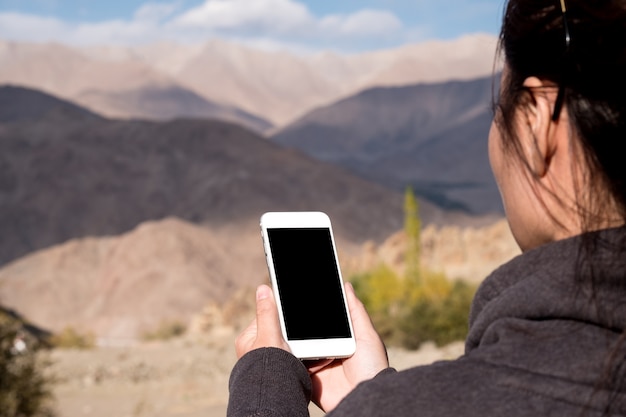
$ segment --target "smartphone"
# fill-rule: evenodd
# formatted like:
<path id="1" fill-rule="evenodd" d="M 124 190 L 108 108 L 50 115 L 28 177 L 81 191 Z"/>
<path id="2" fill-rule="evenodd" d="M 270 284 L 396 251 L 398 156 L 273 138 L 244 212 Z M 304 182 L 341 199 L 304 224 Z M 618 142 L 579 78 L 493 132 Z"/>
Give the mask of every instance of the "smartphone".
<path id="1" fill-rule="evenodd" d="M 352 356 L 356 347 L 354 335 L 337 256 L 330 220 L 326 214 L 321 212 L 268 212 L 261 217 L 261 230 L 271 282 L 277 304 L 282 332 L 293 354 L 300 359 L 342 358 Z"/>

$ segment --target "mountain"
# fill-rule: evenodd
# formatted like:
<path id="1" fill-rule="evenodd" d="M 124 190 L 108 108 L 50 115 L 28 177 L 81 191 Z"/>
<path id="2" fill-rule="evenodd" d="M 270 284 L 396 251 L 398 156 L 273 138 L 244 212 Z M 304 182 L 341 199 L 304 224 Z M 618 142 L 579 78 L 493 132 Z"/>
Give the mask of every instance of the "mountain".
<path id="1" fill-rule="evenodd" d="M 32 122 L 36 122 L 60 120 L 64 121 L 71 120 L 101 120 L 100 116 L 72 103 L 65 101 L 36 90 L 29 89 L 8 85 L 0 86 L 0 123 Z"/>
<path id="2" fill-rule="evenodd" d="M 78 48 L 57 44 L 37 44 L 0 41 L 0 83 L 11 83 L 39 89 L 76 102 L 104 115 L 132 117 L 149 113 L 150 118 L 160 118 L 161 107 L 154 113 L 142 107 L 125 105 L 123 110 L 113 108 L 139 92 L 149 89 L 183 89 L 196 94 L 213 104 L 239 109 L 281 128 L 317 107 L 328 104 L 373 86 L 391 86 L 470 79 L 492 73 L 497 40 L 495 36 L 476 34 L 449 41 L 432 41 L 385 50 L 356 54 L 340 54 L 328 51 L 316 54 L 307 54 L 284 51 L 269 51 L 216 39 L 195 46 L 167 42 L 130 47 L 107 46 Z M 193 116 L 183 112 L 185 105 L 181 103 L 177 116 Z"/>
<path id="3" fill-rule="evenodd" d="M 74 102 L 97 113 L 110 117 L 166 120 L 178 117 L 198 117 L 231 121 L 262 132 L 268 130 L 273 125 L 264 119 L 239 109 L 232 105 L 217 103 L 186 89 L 173 78 L 158 71 L 131 53 L 114 59 L 109 54 L 102 57 L 87 54 L 78 49 L 58 44 L 34 44 L 4 41 L 0 41 L 0 84 L 9 84 L 37 89 Z"/>
<path id="4" fill-rule="evenodd" d="M 0 92 L 0 106 L 0 263 L 0 305 L 17 311 L 39 326 L 58 331 L 69 325 L 105 337 L 137 337 L 167 319 L 186 319 L 210 301 L 225 302 L 236 290 L 262 283 L 267 275 L 258 224 L 261 213 L 272 210 L 324 210 L 332 217 L 340 257 L 358 252 L 365 241 L 380 242 L 402 227 L 402 194 L 360 179 L 340 168 L 278 145 L 244 128 L 228 123 L 203 120 L 179 120 L 164 122 L 110 120 L 43 93 L 16 87 L 3 87 Z M 474 224 L 477 220 L 452 212 L 444 212 L 424 202 L 420 213 L 425 224 Z"/>
<path id="5" fill-rule="evenodd" d="M 494 70 L 494 65 L 496 54 L 497 37 L 480 34 L 463 36 L 451 41 L 434 40 L 421 43 L 406 45 L 398 48 L 370 53 L 365 56 L 375 62 L 388 62 L 389 64 L 381 67 L 362 85 L 362 89 L 375 86 L 405 86 L 420 83 L 439 83 L 452 80 L 471 80 L 491 74 Z"/>
<path id="6" fill-rule="evenodd" d="M 0 269 L 0 305 L 5 304 L 41 327 L 58 333 L 69 326 L 82 333 L 93 332 L 103 344 L 123 344 L 155 330 L 164 323 L 188 323 L 208 306 L 247 326 L 248 311 L 253 310 L 253 287 L 268 280 L 262 247 L 256 226 L 236 233 L 207 228 L 174 218 L 167 219 L 145 222 L 130 231 L 117 236 L 79 238 L 30 254 Z M 505 220 L 484 228 L 426 227 L 422 234 L 422 263 L 433 270 L 442 271 L 450 278 L 479 282 L 496 267 L 520 253 Z M 356 253 L 346 254 L 345 245 L 339 245 L 339 261 L 345 277 L 369 271 L 383 262 L 400 273 L 404 268 L 404 252 L 408 246 L 405 232 L 397 232 L 378 245 L 368 241 Z"/>
<path id="7" fill-rule="evenodd" d="M 235 105 L 247 111 L 261 115 L 277 125 L 285 124 L 309 107 L 313 103 L 324 103 L 335 98 L 337 93 L 337 85 L 325 79 L 324 73 L 311 66 L 305 58 L 282 52 L 267 52 L 219 41 L 210 41 L 201 52 L 175 73 L 171 75 L 180 80 L 184 86 L 216 101 Z"/>
<path id="8" fill-rule="evenodd" d="M 257 132 L 265 132 L 270 130 L 273 126 L 266 120 L 231 106 L 216 104 L 189 90 L 175 85 L 167 86 L 149 86 L 118 92 L 112 91 L 90 90 L 80 93 L 75 100 L 90 108 L 98 109 L 99 113 L 112 118 L 136 118 L 150 120 L 169 120 L 177 118 L 194 118 L 213 119 L 232 122 L 238 124 Z"/>
<path id="9" fill-rule="evenodd" d="M 257 233 L 259 214 L 272 210 L 326 210 L 336 223 L 335 229 L 341 239 L 348 242 L 383 239 L 400 228 L 402 220 L 402 195 L 359 178 L 334 165 L 312 159 L 299 152 L 275 144 L 250 131 L 233 124 L 202 120 L 179 120 L 164 122 L 111 120 L 95 116 L 70 104 L 37 92 L 7 87 L 0 90 L 0 103 L 21 101 L 18 94 L 35 99 L 27 108 L 40 109 L 41 114 L 56 112 L 60 118 L 24 122 L 4 120 L 0 125 L 0 231 L 3 237 L 0 247 L 0 265 L 30 252 L 78 237 L 116 235 L 130 230 L 143 221 L 171 216 L 218 229 L 241 233 L 242 228 L 250 227 Z M 456 213 L 447 213 L 423 203 L 422 213 L 425 223 L 464 223 L 474 221 Z M 54 110 L 59 107 L 75 109 L 89 116 L 82 118 Z M 1 112 L 13 111 L 3 106 Z"/>
<path id="10" fill-rule="evenodd" d="M 198 313 L 210 302 L 225 302 L 239 289 L 250 288 L 264 281 L 267 269 L 264 264 L 260 240 L 256 233 L 254 242 L 213 232 L 209 229 L 174 218 L 143 223 L 134 229 L 118 236 L 79 238 L 33 253 L 0 269 L 0 303 L 18 311 L 32 322 L 57 333 L 69 326 L 83 333 L 92 332 L 100 338 L 129 339 L 138 338 L 167 321 L 188 322 L 191 316 Z"/>
<path id="11" fill-rule="evenodd" d="M 45 91 L 63 98 L 73 98 L 82 92 L 90 90 L 113 91 L 125 91 L 139 88 L 146 85 L 166 85 L 174 82 L 170 77 L 155 70 L 139 59 L 114 60 L 110 59 L 96 59 L 83 53 L 79 49 L 56 43 L 39 44 L 8 41 L 0 41 L 0 82 L 32 87 Z"/>
<path id="12" fill-rule="evenodd" d="M 464 37 L 451 41 L 432 41 L 385 50 L 356 54 L 343 55 L 331 52 L 310 55 L 289 53 L 285 51 L 265 51 L 219 40 L 210 40 L 202 48 L 188 47 L 187 53 L 179 52 L 180 61 L 168 66 L 164 63 L 166 54 L 155 54 L 155 47 L 151 46 L 149 51 L 140 48 L 135 50 L 136 54 L 143 56 L 153 67 L 168 68 L 168 74 L 187 87 L 219 102 L 230 103 L 255 114 L 261 115 L 279 126 L 284 126 L 296 118 L 321 105 L 325 105 L 364 89 L 376 86 L 405 85 L 420 82 L 438 82 L 454 79 L 470 79 L 492 73 L 495 54 L 496 37 L 478 34 Z M 161 47 L 169 51 L 172 46 L 166 44 Z"/>
<path id="13" fill-rule="evenodd" d="M 491 119 L 490 103 L 497 80 L 490 77 L 467 81 L 457 81 L 434 84 L 422 84 L 405 87 L 391 87 L 370 89 L 331 105 L 316 109 L 274 135 L 272 141 L 300 150 L 318 159 L 339 165 L 365 178 L 397 190 L 412 186 L 417 194 L 444 208 L 463 210 L 473 214 L 502 213 L 500 197 L 490 169 L 487 150 L 487 140 Z"/>

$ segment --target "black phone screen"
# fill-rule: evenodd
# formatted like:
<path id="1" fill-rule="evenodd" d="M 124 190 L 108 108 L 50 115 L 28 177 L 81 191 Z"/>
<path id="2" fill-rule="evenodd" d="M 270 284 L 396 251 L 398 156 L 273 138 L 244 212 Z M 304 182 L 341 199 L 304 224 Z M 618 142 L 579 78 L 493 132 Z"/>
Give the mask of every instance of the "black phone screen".
<path id="1" fill-rule="evenodd" d="M 350 338 L 351 334 L 342 294 L 341 283 L 337 262 L 335 257 L 329 228 L 273 228 L 267 230 L 279 294 L 281 301 L 287 336 L 291 340 L 338 338 Z"/>

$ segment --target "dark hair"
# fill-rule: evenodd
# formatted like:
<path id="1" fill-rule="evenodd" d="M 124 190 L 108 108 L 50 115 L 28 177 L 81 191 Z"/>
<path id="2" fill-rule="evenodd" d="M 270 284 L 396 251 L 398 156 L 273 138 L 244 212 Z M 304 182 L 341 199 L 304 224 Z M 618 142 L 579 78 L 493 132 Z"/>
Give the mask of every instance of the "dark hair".
<path id="1" fill-rule="evenodd" d="M 568 25 L 571 41 L 566 48 L 564 20 L 560 0 L 510 0 L 507 4 L 500 36 L 500 49 L 503 53 L 508 71 L 501 89 L 496 120 L 504 138 L 506 147 L 515 149 L 518 144 L 515 140 L 514 114 L 519 105 L 529 98 L 529 92 L 523 84 L 527 77 L 534 76 L 564 88 L 565 102 L 574 136 L 579 140 L 589 168 L 589 184 L 600 184 L 607 190 L 618 205 L 622 219 L 626 218 L 626 91 L 626 2 L 622 0 L 566 0 Z M 595 198 L 599 206 L 584 214 L 588 224 L 593 224 L 594 216 L 600 213 L 604 203 Z"/>
<path id="2" fill-rule="evenodd" d="M 589 230 L 602 218 L 607 196 L 618 205 L 621 223 L 626 222 L 626 0 L 565 0 L 567 12 L 565 21 L 560 0 L 508 0 L 503 19 L 499 49 L 504 55 L 507 70 L 502 82 L 495 120 L 502 136 L 505 149 L 521 157 L 523 153 L 515 134 L 515 115 L 518 108 L 531 98 L 531 92 L 523 85 L 526 78 L 533 76 L 564 89 L 564 99 L 569 118 L 571 137 L 578 141 L 588 168 L 584 188 L 576 191 L 594 205 L 585 209 L 579 208 L 584 232 Z M 601 377 L 598 390 L 608 389 L 615 393 L 623 390 L 626 384 L 623 352 L 626 336 L 624 332 L 614 350 L 607 357 L 607 374 Z M 578 269 L 578 284 L 591 285 L 593 297 L 590 301 L 601 311 L 601 300 L 595 300 L 594 285 L 601 279 L 587 260 L 593 256 L 597 242 L 589 240 L 583 242 L 578 262 L 583 268 Z M 622 406 L 609 401 L 605 413 Z M 621 242 L 619 250 L 626 256 L 626 242 Z M 566 24 L 571 42 L 566 42 Z M 528 167 L 528 162 L 521 159 Z"/>

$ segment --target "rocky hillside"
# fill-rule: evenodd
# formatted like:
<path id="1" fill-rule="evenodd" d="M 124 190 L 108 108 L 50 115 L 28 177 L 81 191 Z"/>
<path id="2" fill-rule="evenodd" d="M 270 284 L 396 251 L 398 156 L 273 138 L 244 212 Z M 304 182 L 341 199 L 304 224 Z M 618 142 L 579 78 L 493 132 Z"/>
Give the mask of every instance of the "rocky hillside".
<path id="1" fill-rule="evenodd" d="M 521 253 L 519 248 L 512 235 L 506 220 L 501 220 L 492 224 L 481 227 L 462 227 L 451 225 L 441 227 L 430 225 L 423 229 L 421 236 L 421 261 L 423 266 L 431 271 L 442 272 L 451 280 L 462 280 L 474 283 L 479 283 L 499 266 Z M 404 256 L 407 246 L 406 234 L 400 231 L 391 236 L 380 245 L 370 242 L 364 245 L 358 256 L 350 257 L 344 263 L 344 269 L 353 273 L 357 273 L 370 270 L 382 263 L 389 266 L 400 274 L 404 272 Z"/>
<path id="2" fill-rule="evenodd" d="M 248 321 L 253 310 L 253 287 L 268 280 L 262 247 L 257 227 L 227 230 L 209 229 L 173 218 L 145 223 L 125 234 L 113 237 L 75 239 L 60 245 L 31 254 L 0 269 L 0 304 L 19 311 L 35 324 L 57 332 L 68 326 L 83 332 L 94 332 L 103 344 L 129 343 L 167 322 L 178 322 L 189 326 L 192 333 L 202 333 L 224 326 L 226 330 L 240 327 Z M 444 272 L 449 278 L 479 282 L 498 266 L 520 253 L 504 220 L 483 228 L 463 228 L 456 226 L 428 226 L 422 233 L 422 262 L 428 269 Z M 406 240 L 402 232 L 398 232 L 379 244 L 369 242 L 357 248 L 344 244 L 338 244 L 340 261 L 345 277 L 374 268 L 382 262 L 401 272 L 404 267 Z"/>
<path id="3" fill-rule="evenodd" d="M 34 91 L 6 88 L 0 90 L 0 102 L 14 102 L 15 106 L 0 107 L 0 234 L 0 258 L 5 267 L 0 270 L 0 305 L 16 310 L 39 326 L 57 331 L 69 326 L 109 338 L 136 338 L 167 320 L 186 321 L 210 302 L 224 303 L 241 288 L 253 287 L 267 278 L 258 226 L 260 214 L 272 210 L 325 210 L 333 220 L 341 259 L 358 257 L 365 240 L 377 245 L 402 227 L 402 195 L 353 176 L 342 169 L 275 144 L 247 130 L 231 124 L 198 120 L 179 120 L 170 122 L 118 121 L 105 119 L 68 103 Z M 440 210 L 422 201 L 420 213 L 425 224 L 479 224 L 488 220 Z"/>
<path id="4" fill-rule="evenodd" d="M 285 149 L 233 124 L 196 120 L 179 120 L 165 123 L 107 120 L 75 105 L 35 91 L 5 86 L 0 91 L 0 131 L 0 262 L 7 265 L 0 273 L 0 304 L 13 309 L 46 328 L 58 330 L 68 325 L 96 331 L 101 335 L 135 336 L 159 324 L 163 318 L 180 319 L 200 310 L 208 300 L 224 300 L 239 288 L 260 283 L 266 274 L 257 222 L 265 210 L 325 210 L 332 217 L 341 251 L 350 252 L 366 240 L 381 241 L 402 226 L 402 196 L 357 178 L 336 167 L 309 158 L 293 150 Z M 423 216 L 429 222 L 472 221 L 462 215 L 448 214 L 426 205 Z M 137 225 L 170 217 L 181 219 Z M 16 260 L 38 250 L 42 252 Z"/>
<path id="5" fill-rule="evenodd" d="M 84 333 L 91 332 L 106 341 L 121 343 L 129 339 L 136 339 L 167 322 L 178 322 L 187 325 L 194 314 L 199 313 L 209 302 L 215 302 L 220 308 L 239 291 L 257 285 L 265 280 L 267 274 L 258 229 L 241 230 L 239 235 L 216 232 L 173 218 L 155 222 L 148 222 L 127 233 L 115 237 L 87 238 L 77 239 L 31 254 L 0 269 L 0 304 L 21 312 L 31 321 L 57 333 L 68 326 Z"/>

